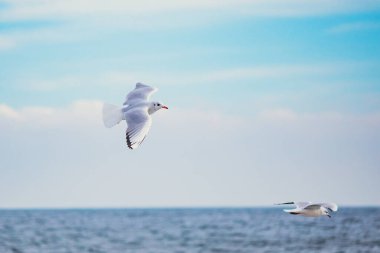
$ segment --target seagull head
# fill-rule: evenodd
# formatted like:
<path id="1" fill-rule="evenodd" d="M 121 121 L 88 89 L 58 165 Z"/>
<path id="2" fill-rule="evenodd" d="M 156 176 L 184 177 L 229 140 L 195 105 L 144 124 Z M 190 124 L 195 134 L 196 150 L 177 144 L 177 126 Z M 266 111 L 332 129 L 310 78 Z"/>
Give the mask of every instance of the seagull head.
<path id="1" fill-rule="evenodd" d="M 161 109 L 168 109 L 168 107 L 159 102 L 151 102 L 151 104 L 149 110 L 152 114 L 153 113 Z"/>

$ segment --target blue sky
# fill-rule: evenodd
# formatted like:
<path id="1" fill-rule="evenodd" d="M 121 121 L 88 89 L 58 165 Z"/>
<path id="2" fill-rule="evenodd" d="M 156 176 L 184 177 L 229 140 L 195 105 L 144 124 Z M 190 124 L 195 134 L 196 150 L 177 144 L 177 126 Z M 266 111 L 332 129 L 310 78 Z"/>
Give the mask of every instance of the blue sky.
<path id="1" fill-rule="evenodd" d="M 128 1 L 31 1 L 1 1 L 0 8 L 0 129 L 2 159 L 0 163 L 0 207 L 142 206 L 253 206 L 291 200 L 323 200 L 355 205 L 362 204 L 379 205 L 377 180 L 380 175 L 379 161 L 380 93 L 380 3 L 376 1 L 305 1 L 297 0 L 275 1 L 164 1 L 159 5 L 143 1 L 137 3 Z M 143 82 L 161 89 L 153 98 L 166 102 L 171 110 L 156 114 L 150 135 L 138 151 L 128 151 L 124 142 L 124 124 L 110 130 L 101 125 L 100 111 L 103 100 L 121 105 L 124 97 L 136 82 Z M 315 189 L 309 185 L 321 185 Z"/>

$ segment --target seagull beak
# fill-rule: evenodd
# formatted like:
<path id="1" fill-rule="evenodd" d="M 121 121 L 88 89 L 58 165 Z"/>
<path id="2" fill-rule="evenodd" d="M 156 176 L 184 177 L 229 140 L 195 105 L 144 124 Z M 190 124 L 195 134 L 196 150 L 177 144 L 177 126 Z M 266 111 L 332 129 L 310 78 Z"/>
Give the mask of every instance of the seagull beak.
<path id="1" fill-rule="evenodd" d="M 167 106 L 163 106 L 160 108 L 167 109 L 169 108 Z"/>

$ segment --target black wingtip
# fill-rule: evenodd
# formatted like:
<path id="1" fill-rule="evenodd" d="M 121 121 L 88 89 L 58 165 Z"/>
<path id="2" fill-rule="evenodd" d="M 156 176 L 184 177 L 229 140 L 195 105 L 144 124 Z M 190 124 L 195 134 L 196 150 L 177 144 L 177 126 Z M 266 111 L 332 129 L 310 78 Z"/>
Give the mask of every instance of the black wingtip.
<path id="1" fill-rule="evenodd" d="M 281 205 L 292 204 L 296 204 L 293 202 L 286 202 L 282 203 L 278 203 L 274 205 Z"/>
<path id="2" fill-rule="evenodd" d="M 130 133 L 126 132 L 126 141 L 129 149 L 134 149 L 132 147 L 132 143 L 131 143 L 129 134 Z"/>

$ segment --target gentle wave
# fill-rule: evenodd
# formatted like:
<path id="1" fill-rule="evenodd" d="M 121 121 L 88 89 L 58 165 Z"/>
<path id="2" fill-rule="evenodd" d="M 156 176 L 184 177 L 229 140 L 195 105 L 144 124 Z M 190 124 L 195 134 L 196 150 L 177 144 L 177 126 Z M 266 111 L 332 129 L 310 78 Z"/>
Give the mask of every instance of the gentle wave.
<path id="1" fill-rule="evenodd" d="M 97 209 L 59 210 L 0 210 L 0 253 L 66 253 L 70 252 L 114 253 L 127 252 L 135 253 L 210 252 L 214 253 L 233 252 L 241 253 L 264 252 L 380 252 L 380 208 L 346 208 L 342 207 L 331 219 L 326 217 L 308 218 L 288 215 L 277 208 L 210 208 L 188 209 Z"/>

